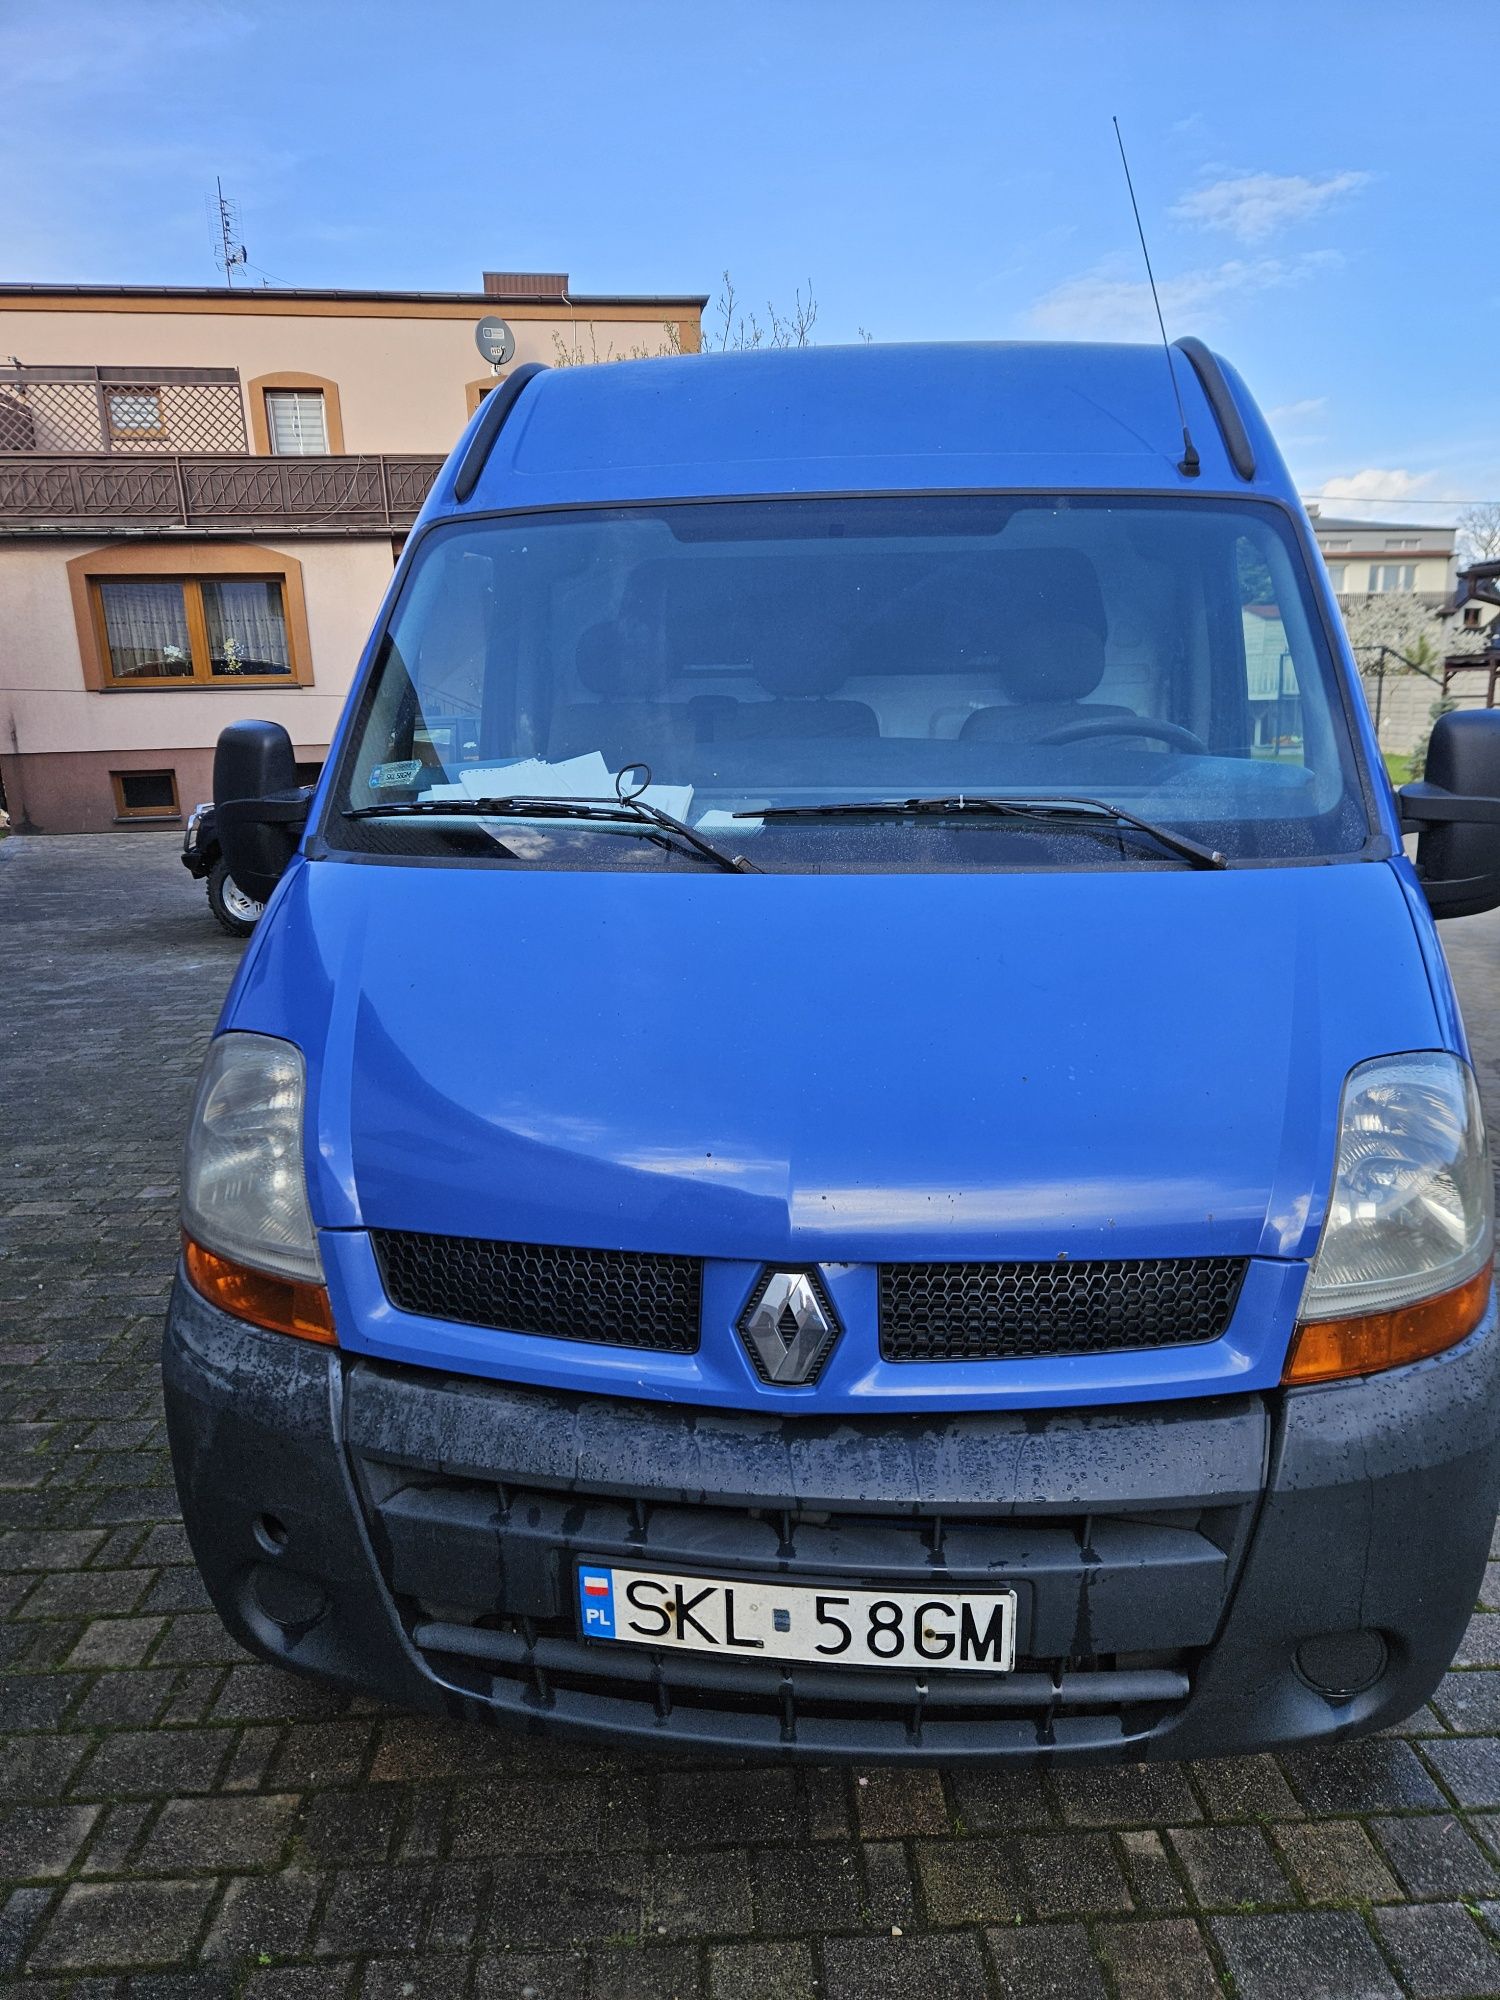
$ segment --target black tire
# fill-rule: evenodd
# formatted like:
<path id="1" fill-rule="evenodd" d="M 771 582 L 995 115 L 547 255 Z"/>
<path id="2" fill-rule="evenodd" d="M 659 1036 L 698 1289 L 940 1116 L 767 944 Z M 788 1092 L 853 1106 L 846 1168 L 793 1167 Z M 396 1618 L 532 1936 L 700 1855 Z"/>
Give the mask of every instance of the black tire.
<path id="1" fill-rule="evenodd" d="M 255 902 L 239 889 L 230 876 L 225 862 L 221 857 L 213 865 L 206 879 L 207 895 L 211 911 L 222 929 L 233 936 L 246 937 L 251 935 L 263 910 L 263 905 Z"/>

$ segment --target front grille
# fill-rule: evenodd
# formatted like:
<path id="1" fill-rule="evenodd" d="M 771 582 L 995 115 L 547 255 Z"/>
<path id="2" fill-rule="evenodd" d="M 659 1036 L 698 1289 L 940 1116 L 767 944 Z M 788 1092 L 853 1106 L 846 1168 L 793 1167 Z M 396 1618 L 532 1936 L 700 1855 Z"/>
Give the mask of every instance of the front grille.
<path id="1" fill-rule="evenodd" d="M 402 1231 L 370 1232 L 386 1293 L 397 1309 L 421 1316 L 523 1334 L 675 1354 L 695 1353 L 700 1337 L 701 1265 L 698 1259 L 682 1256 L 509 1242 Z"/>
<path id="2" fill-rule="evenodd" d="M 1196 1344 L 1221 1338 L 1229 1323 L 1247 1264 L 1243 1258 L 1208 1258 L 988 1263 L 884 1264 L 879 1269 L 880 1352 L 890 1362 L 1048 1358 Z"/>

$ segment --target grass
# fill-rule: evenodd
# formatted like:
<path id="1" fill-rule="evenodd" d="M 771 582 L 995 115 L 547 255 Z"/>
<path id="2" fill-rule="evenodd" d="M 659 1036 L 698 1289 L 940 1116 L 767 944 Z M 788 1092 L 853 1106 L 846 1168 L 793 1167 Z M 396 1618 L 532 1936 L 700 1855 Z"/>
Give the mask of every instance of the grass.
<path id="1" fill-rule="evenodd" d="M 1410 754 L 1383 753 L 1386 769 L 1393 785 L 1400 786 L 1412 780 L 1414 760 Z"/>

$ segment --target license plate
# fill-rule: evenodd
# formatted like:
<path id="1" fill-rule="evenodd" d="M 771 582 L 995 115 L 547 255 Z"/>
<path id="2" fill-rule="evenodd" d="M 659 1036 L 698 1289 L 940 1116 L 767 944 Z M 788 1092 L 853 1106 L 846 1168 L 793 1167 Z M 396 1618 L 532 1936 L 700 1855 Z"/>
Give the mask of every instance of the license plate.
<path id="1" fill-rule="evenodd" d="M 678 1648 L 720 1655 L 871 1667 L 988 1671 L 1010 1671 L 1015 1655 L 1016 1593 L 1010 1590 L 973 1594 L 924 1591 L 843 1590 L 770 1581 L 683 1576 L 586 1563 L 576 1571 L 582 1636 L 654 1648 Z"/>

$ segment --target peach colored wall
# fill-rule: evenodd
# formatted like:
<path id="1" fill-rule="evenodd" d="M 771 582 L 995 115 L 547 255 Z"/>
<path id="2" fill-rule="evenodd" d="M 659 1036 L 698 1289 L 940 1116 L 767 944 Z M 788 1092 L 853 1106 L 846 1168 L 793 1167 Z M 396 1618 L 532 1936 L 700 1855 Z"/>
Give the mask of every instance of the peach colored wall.
<path id="1" fill-rule="evenodd" d="M 474 329 L 487 307 L 477 302 L 442 308 L 444 316 L 361 316 L 357 308 L 335 314 L 280 314 L 257 307 L 182 311 L 39 310 L 0 306 L 0 355 L 41 369 L 49 364 L 140 365 L 146 378 L 152 366 L 236 367 L 243 380 L 286 370 L 325 376 L 339 385 L 346 452 L 448 452 L 467 419 L 466 385 L 488 371 L 475 345 Z M 554 335 L 589 359 L 622 358 L 638 345 L 664 352 L 668 313 L 621 319 L 528 318 L 498 302 L 492 309 L 507 319 L 517 337 L 515 363 L 526 360 L 556 361 Z"/>
<path id="2" fill-rule="evenodd" d="M 302 563 L 314 684 L 300 689 L 222 688 L 88 692 L 83 685 L 76 624 L 69 592 L 66 559 L 99 544 L 0 542 L 0 749 L 9 754 L 208 748 L 226 723 L 251 714 L 282 722 L 298 744 L 327 745 L 394 564 L 387 539 L 261 541 L 257 544 L 295 557 Z"/>
<path id="3" fill-rule="evenodd" d="M 183 821 L 197 803 L 212 798 L 212 750 L 111 751 L 100 753 L 54 753 L 43 756 L 9 757 L 0 748 L 0 777 L 15 828 L 44 833 L 63 833 L 175 829 L 180 837 Z M 175 779 L 180 812 L 165 819 L 117 817 L 112 771 L 170 769 Z M 323 746 L 295 746 L 300 760 L 319 762 Z"/>

